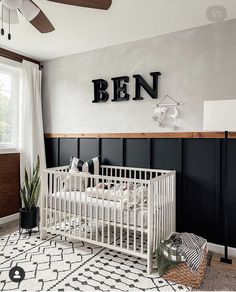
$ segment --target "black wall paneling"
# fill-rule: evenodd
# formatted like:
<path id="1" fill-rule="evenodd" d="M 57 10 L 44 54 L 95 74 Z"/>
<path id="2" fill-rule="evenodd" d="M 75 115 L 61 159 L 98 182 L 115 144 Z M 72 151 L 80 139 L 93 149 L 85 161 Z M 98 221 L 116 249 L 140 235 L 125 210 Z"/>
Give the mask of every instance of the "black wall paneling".
<path id="1" fill-rule="evenodd" d="M 85 138 L 87 139 L 80 139 L 79 143 L 79 148 L 80 150 L 79 157 L 82 161 L 86 161 L 92 158 L 96 157 L 100 155 L 100 143 L 99 139 L 89 139 Z"/>
<path id="2" fill-rule="evenodd" d="M 191 232 L 202 235 L 204 237 L 210 242 L 219 242 L 219 237 L 220 233 L 218 229 L 220 221 L 219 213 L 220 201 L 220 149 L 220 141 L 217 139 L 185 139 L 183 142 L 183 182 L 182 205 L 182 228 L 184 231 Z"/>
<path id="3" fill-rule="evenodd" d="M 71 138 L 68 138 L 64 139 L 60 139 L 59 142 L 59 165 L 62 166 L 69 165 L 70 161 L 70 157 L 73 156 L 78 157 L 78 139 Z"/>
<path id="4" fill-rule="evenodd" d="M 223 192 L 222 195 L 226 198 L 225 202 L 227 203 L 228 215 L 228 234 L 229 246 L 235 246 L 236 248 L 236 233 L 235 229 L 236 215 L 236 140 L 234 139 L 228 141 L 228 145 L 227 174 L 226 187 L 225 191 L 223 188 Z"/>
<path id="5" fill-rule="evenodd" d="M 150 139 L 127 139 L 125 140 L 124 149 L 124 154 L 125 166 L 134 167 L 146 168 L 150 168 Z"/>
<path id="6" fill-rule="evenodd" d="M 71 154 L 79 157 L 84 161 L 96 156 L 100 155 L 103 164 L 146 168 L 176 170 L 177 176 L 177 191 L 176 196 L 177 218 L 177 231 L 184 232 L 192 232 L 204 237 L 210 242 L 218 244 L 223 244 L 223 235 L 221 227 L 221 195 L 226 196 L 228 204 L 229 226 L 228 230 L 230 246 L 236 247 L 236 234 L 235 230 L 236 212 L 236 139 L 230 139 L 228 149 L 227 174 L 227 184 L 221 193 L 223 155 L 223 139 L 163 138 L 151 139 L 145 138 L 136 139 L 126 138 L 122 139 L 116 138 L 84 138 L 74 139 L 62 138 L 58 139 L 54 138 L 47 138 L 45 142 L 47 161 L 47 166 L 50 167 L 61 165 L 68 165 Z"/>
<path id="7" fill-rule="evenodd" d="M 102 164 L 107 165 L 112 165 L 123 166 L 123 139 L 101 139 L 101 152 Z"/>
<path id="8" fill-rule="evenodd" d="M 151 168 L 155 169 L 172 170 L 176 170 L 176 188 L 178 196 L 177 204 L 176 209 L 176 225 L 177 231 L 181 231 L 182 221 L 182 181 L 182 145 L 183 139 L 153 139 L 151 145 Z"/>
<path id="9" fill-rule="evenodd" d="M 54 138 L 50 139 L 45 139 L 45 148 L 46 156 L 47 168 L 55 167 L 58 166 L 59 152 L 59 139 L 57 138 Z"/>

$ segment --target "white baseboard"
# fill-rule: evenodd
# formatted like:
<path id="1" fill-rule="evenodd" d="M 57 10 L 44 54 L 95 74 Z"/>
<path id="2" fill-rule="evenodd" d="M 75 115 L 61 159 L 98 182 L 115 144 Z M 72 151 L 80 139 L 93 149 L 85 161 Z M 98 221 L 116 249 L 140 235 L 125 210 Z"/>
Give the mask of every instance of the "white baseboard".
<path id="1" fill-rule="evenodd" d="M 19 219 L 19 213 L 16 213 L 2 218 L 0 218 L 0 225 L 3 224 L 13 221 Z"/>
<path id="2" fill-rule="evenodd" d="M 224 253 L 224 246 L 211 243 L 208 243 L 208 250 L 213 252 L 218 253 L 223 255 Z M 236 257 L 236 248 L 229 247 L 228 249 L 228 253 L 230 257 Z"/>

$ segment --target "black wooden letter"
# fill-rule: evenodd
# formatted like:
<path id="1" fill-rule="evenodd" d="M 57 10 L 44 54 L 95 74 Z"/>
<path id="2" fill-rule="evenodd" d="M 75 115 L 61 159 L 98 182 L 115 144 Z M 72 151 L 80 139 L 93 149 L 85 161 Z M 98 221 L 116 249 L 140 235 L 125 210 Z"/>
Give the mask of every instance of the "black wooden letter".
<path id="1" fill-rule="evenodd" d="M 143 100 L 143 98 L 141 95 L 141 87 L 143 87 L 148 94 L 154 99 L 157 99 L 158 97 L 158 79 L 161 74 L 160 72 L 154 72 L 149 74 L 152 76 L 153 76 L 153 88 L 149 85 L 141 75 L 136 75 L 132 76 L 136 79 L 136 83 L 135 96 L 133 99 L 134 100 Z"/>
<path id="2" fill-rule="evenodd" d="M 91 81 L 94 83 L 94 100 L 91 102 L 96 103 L 101 102 L 105 102 L 109 99 L 109 95 L 107 91 L 106 90 L 108 87 L 108 82 L 103 79 L 97 79 L 99 80 L 95 80 Z"/>
<path id="3" fill-rule="evenodd" d="M 113 101 L 122 101 L 129 100 L 129 94 L 127 92 L 127 83 L 129 83 L 129 77 L 127 76 L 124 76 L 120 77 L 112 78 L 114 85 L 114 96 L 112 100 Z"/>

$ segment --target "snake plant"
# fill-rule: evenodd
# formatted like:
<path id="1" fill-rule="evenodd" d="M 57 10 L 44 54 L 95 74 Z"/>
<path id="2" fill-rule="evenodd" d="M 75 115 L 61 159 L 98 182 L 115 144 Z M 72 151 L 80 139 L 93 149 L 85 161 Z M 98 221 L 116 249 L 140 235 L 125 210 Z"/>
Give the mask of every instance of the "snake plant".
<path id="1" fill-rule="evenodd" d="M 33 209 L 37 207 L 37 205 L 39 197 L 41 185 L 40 176 L 40 159 L 38 155 L 37 158 L 37 163 L 35 167 L 33 169 L 33 173 L 31 181 L 29 181 L 29 176 L 26 169 L 25 170 L 25 180 L 23 186 L 20 191 L 22 201 L 24 206 L 27 211 L 31 211 Z"/>

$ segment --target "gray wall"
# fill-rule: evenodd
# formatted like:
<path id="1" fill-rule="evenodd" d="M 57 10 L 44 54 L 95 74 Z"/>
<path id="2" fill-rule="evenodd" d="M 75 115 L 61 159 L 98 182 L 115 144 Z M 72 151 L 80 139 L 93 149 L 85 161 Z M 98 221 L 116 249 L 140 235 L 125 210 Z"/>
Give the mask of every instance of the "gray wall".
<path id="1" fill-rule="evenodd" d="M 43 65 L 43 105 L 45 133 L 81 133 L 104 132 L 147 132 L 168 131 L 168 128 L 158 128 L 157 124 L 152 120 L 153 106 L 157 102 L 144 93 L 145 99 L 141 101 L 133 101 L 114 103 L 109 100 L 107 103 L 93 104 L 93 79 L 102 78 L 109 80 L 113 77 L 125 75 L 141 74 L 151 83 L 150 72 L 159 71 L 163 74 L 160 79 L 160 97 L 166 94 L 171 95 L 183 103 L 181 116 L 178 121 L 179 131 L 201 131 L 203 126 L 203 101 L 214 99 L 234 99 L 236 92 L 236 19 L 225 22 L 219 23 L 148 39 L 101 49 L 47 61 Z M 131 82 L 128 90 L 133 98 L 134 94 L 134 82 L 131 77 Z M 111 97 L 112 95 L 112 82 L 109 81 Z"/>

